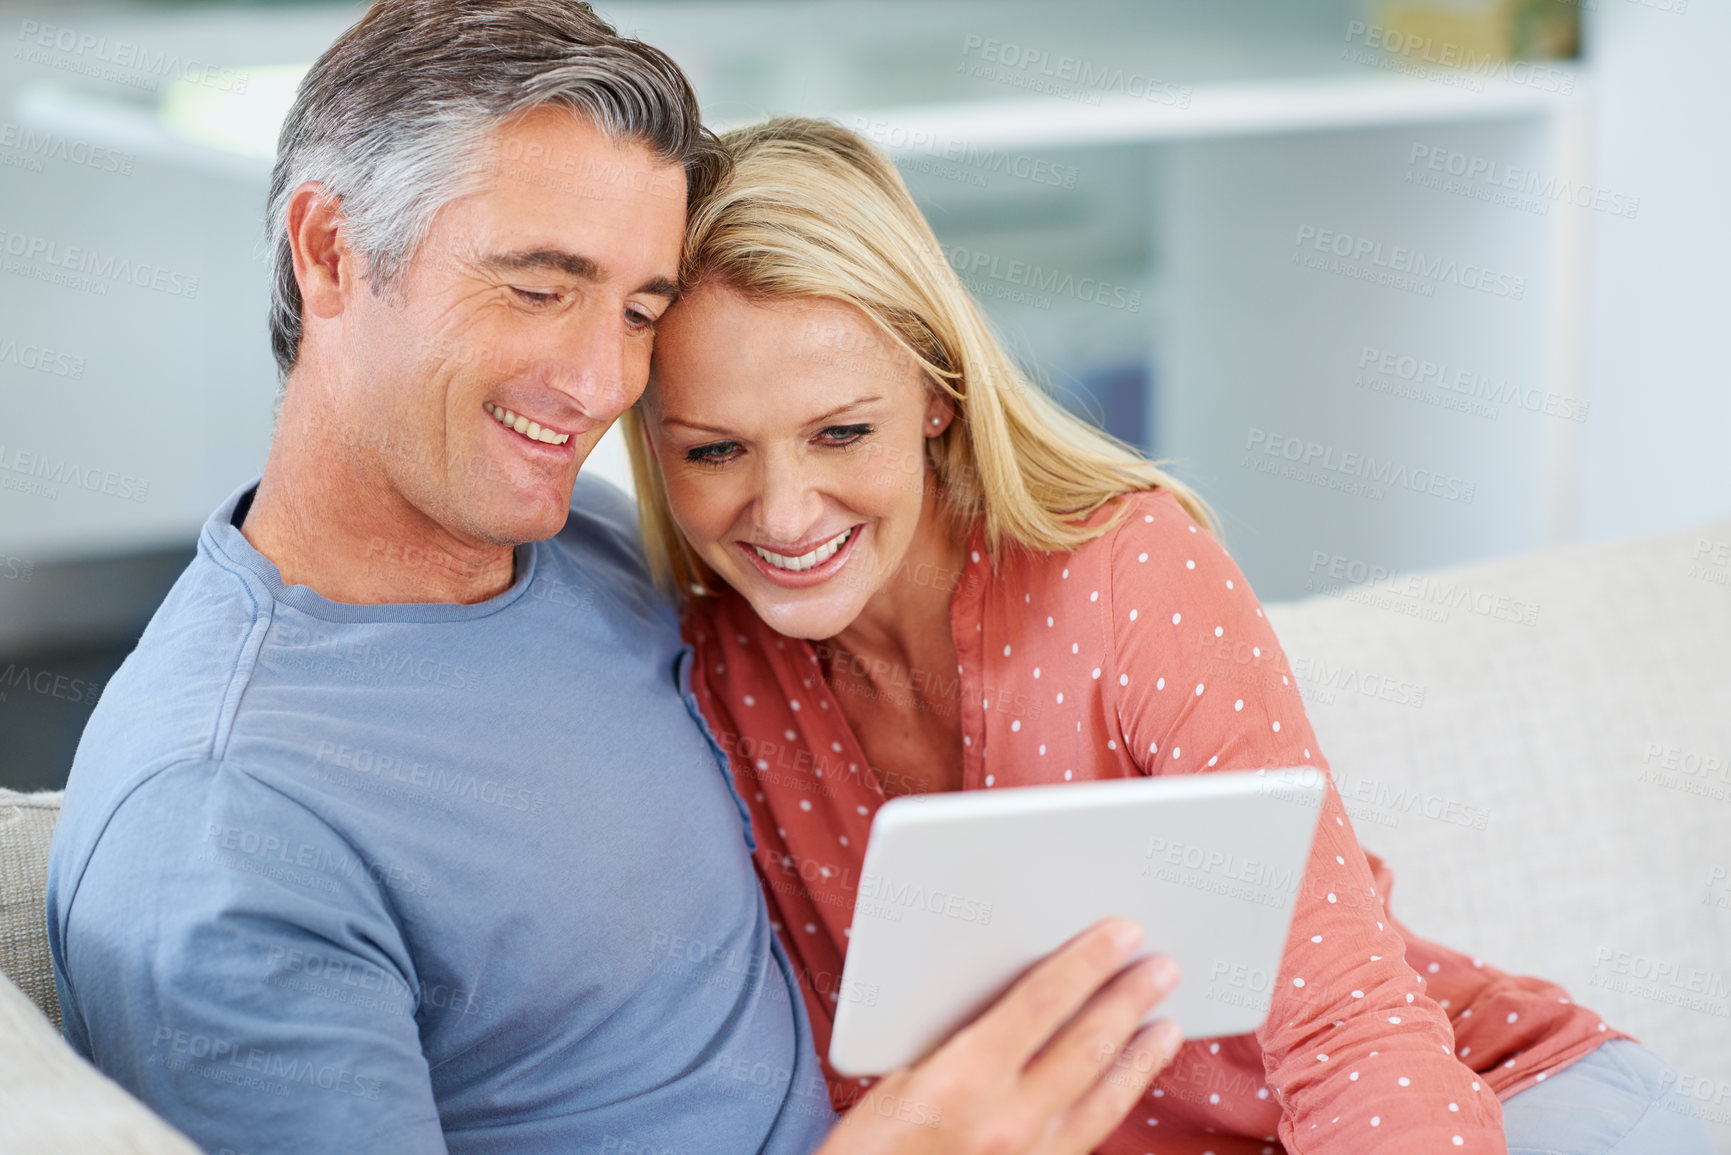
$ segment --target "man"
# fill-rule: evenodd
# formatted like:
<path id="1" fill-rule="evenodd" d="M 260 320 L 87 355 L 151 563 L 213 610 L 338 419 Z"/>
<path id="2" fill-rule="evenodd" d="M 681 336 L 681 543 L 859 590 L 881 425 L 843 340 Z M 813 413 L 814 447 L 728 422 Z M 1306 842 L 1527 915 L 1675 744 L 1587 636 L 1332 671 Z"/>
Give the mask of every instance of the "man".
<path id="1" fill-rule="evenodd" d="M 753 878 L 743 806 L 685 688 L 687 652 L 643 572 L 628 511 L 617 493 L 576 479 L 586 453 L 644 387 L 655 321 L 674 301 L 684 217 L 726 165 L 675 65 L 567 0 L 382 0 L 314 65 L 284 126 L 269 208 L 276 265 L 271 337 L 286 386 L 266 473 L 216 510 L 186 571 L 94 713 L 73 768 L 51 863 L 49 921 L 68 1041 L 211 1151 L 807 1152 L 1085 1151 L 1118 1120 L 1177 1046 L 1172 1032 L 1135 1029 L 1172 980 L 1154 964 L 1122 968 L 1136 944 L 1120 922 L 1081 935 L 923 1065 L 887 1076 L 835 1132 L 801 1002 Z"/>

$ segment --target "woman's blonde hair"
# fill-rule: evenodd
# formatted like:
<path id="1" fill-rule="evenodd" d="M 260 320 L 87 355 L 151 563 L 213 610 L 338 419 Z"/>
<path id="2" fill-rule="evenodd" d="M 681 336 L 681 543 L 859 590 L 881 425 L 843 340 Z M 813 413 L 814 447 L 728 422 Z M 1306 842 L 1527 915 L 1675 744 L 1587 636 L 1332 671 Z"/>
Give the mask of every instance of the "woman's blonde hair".
<path id="1" fill-rule="evenodd" d="M 833 123 L 807 118 L 782 118 L 722 134 L 733 166 L 715 192 L 692 210 L 681 271 L 682 287 L 716 283 L 754 300 L 830 299 L 852 305 L 915 358 L 934 386 L 950 396 L 957 413 L 945 432 L 927 440 L 926 451 L 947 511 L 963 527 L 980 518 L 993 559 L 1009 544 L 1039 551 L 1070 551 L 1111 529 L 1124 513 L 1086 525 L 1080 522 L 1117 496 L 1158 486 L 1170 491 L 1197 523 L 1214 532 L 1217 522 L 1201 498 L 1123 442 L 1087 423 L 1055 402 L 1017 367 L 958 278 L 890 160 L 861 137 Z M 717 581 L 673 522 L 661 474 L 648 450 L 639 405 L 624 417 L 646 555 L 657 580 L 678 595 L 711 593 Z"/>

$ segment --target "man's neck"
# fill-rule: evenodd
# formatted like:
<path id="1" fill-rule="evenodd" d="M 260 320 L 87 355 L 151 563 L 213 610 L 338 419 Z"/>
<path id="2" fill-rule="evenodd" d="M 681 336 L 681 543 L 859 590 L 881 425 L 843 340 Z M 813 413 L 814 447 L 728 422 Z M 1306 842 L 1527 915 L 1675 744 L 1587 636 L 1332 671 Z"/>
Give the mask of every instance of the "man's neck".
<path id="1" fill-rule="evenodd" d="M 514 581 L 514 550 L 509 546 L 466 539 L 444 527 L 416 507 L 367 466 L 340 437 L 341 422 L 331 417 L 314 389 L 290 390 L 261 482 L 240 529 L 251 545 L 278 567 L 285 585 L 304 585 L 331 601 L 359 604 L 422 603 L 476 603 L 501 594 Z"/>

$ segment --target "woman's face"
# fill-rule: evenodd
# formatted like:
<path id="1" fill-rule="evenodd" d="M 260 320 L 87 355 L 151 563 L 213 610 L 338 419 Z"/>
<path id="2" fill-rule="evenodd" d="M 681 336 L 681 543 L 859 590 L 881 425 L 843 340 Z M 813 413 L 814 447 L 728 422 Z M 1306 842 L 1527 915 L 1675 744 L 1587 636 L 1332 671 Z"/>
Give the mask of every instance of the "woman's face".
<path id="1" fill-rule="evenodd" d="M 813 639 L 833 637 L 849 625 L 898 568 L 920 523 L 927 487 L 926 438 L 946 429 L 954 410 L 943 393 L 930 387 L 914 359 L 850 305 L 819 299 L 754 302 L 725 287 L 701 285 L 670 310 L 658 325 L 651 382 L 642 407 L 651 448 L 664 477 L 673 518 L 697 553 L 775 629 L 786 635 Z"/>

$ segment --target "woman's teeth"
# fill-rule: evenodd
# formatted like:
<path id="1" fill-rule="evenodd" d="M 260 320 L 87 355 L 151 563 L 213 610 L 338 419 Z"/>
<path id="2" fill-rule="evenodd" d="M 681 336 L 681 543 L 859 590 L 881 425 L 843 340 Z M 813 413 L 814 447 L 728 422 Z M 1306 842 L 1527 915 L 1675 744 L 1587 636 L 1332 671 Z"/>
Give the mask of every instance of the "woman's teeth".
<path id="1" fill-rule="evenodd" d="M 543 428 L 537 423 L 491 403 L 484 403 L 484 409 L 502 425 L 533 440 L 555 445 L 563 445 L 569 441 L 570 435 Z"/>
<path id="2" fill-rule="evenodd" d="M 850 538 L 853 527 L 809 552 L 792 558 L 769 551 L 754 545 L 752 547 L 760 557 L 773 566 L 793 572 L 800 572 L 814 567 L 828 560 L 835 555 Z"/>

